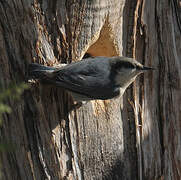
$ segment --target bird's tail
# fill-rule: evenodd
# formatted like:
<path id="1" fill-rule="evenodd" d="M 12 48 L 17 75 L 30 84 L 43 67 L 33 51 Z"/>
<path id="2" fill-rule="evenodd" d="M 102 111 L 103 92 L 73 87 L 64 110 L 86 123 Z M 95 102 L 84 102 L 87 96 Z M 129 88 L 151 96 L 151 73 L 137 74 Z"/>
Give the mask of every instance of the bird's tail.
<path id="1" fill-rule="evenodd" d="M 55 72 L 56 68 L 52 67 L 49 67 L 41 65 L 36 63 L 33 63 L 29 65 L 28 70 L 28 75 L 30 78 L 43 80 L 44 79 L 48 77 L 50 77 L 54 74 L 52 73 Z"/>

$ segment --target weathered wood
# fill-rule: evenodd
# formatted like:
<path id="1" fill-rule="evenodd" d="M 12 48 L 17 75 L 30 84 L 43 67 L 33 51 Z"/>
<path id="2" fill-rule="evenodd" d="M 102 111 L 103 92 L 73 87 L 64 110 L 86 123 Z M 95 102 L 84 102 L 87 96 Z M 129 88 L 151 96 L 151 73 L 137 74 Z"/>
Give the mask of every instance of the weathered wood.
<path id="1" fill-rule="evenodd" d="M 122 98 L 106 101 L 92 101 L 81 107 L 72 111 L 72 99 L 64 90 L 40 85 L 25 91 L 20 102 L 15 102 L 10 99 L 8 104 L 14 109 L 11 115 L 4 114 L 3 127 L 1 131 L 0 139 L 9 142 L 16 146 L 13 151 L 1 153 L 1 157 L 3 164 L 3 179 L 85 179 L 121 179 L 125 180 L 148 179 L 180 179 L 180 139 L 181 135 L 180 124 L 181 111 L 179 103 L 181 99 L 180 87 L 181 67 L 179 58 L 181 53 L 180 34 L 180 6 L 178 1 L 163 0 L 159 1 L 103 0 L 88 0 L 84 1 L 78 0 L 61 1 L 35 0 L 5 0 L 0 2 L 0 85 L 5 88 L 13 79 L 17 82 L 25 81 L 28 64 L 34 61 L 51 66 L 60 63 L 68 63 L 79 60 L 87 53 L 96 56 L 112 56 L 123 55 L 136 57 L 141 62 L 147 65 L 154 66 L 156 70 L 141 77 L 127 91 L 122 104 Z"/>
<path id="2" fill-rule="evenodd" d="M 181 92 L 180 94 L 181 86 L 180 87 L 181 79 L 181 62 L 179 58 L 181 53 L 180 49 L 181 45 L 181 41 L 180 20 L 181 22 L 180 6 L 178 1 L 147 1 L 143 0 L 139 5 L 137 20 L 136 42 L 135 49 L 135 57 L 138 59 L 143 59 L 146 65 L 153 65 L 157 69 L 152 73 L 145 74 L 144 78 L 140 79 L 143 84 L 140 89 L 135 89 L 136 93 L 137 101 L 135 102 L 138 106 L 139 112 L 138 116 L 141 127 L 139 129 L 141 136 L 141 143 L 142 175 L 141 174 L 142 179 L 180 179 L 181 166 L 180 159 L 180 140 L 181 134 L 180 119 L 181 111 L 180 106 Z"/>

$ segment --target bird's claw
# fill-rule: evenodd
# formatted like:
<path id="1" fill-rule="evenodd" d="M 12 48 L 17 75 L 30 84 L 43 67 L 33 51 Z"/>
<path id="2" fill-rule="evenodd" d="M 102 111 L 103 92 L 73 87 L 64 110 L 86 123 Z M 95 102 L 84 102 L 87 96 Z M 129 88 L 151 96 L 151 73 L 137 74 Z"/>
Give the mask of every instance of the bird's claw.
<path id="1" fill-rule="evenodd" d="M 31 84 L 34 84 L 38 83 L 38 80 L 34 79 L 28 79 L 28 81 L 27 82 Z"/>

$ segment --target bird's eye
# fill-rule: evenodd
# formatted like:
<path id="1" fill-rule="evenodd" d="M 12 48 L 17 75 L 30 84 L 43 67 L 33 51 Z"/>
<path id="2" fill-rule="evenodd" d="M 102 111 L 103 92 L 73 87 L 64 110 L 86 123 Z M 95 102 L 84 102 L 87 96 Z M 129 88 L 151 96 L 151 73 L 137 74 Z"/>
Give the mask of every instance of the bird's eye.
<path id="1" fill-rule="evenodd" d="M 136 68 L 138 70 L 142 70 L 142 68 L 141 67 L 137 65 Z"/>
<path id="2" fill-rule="evenodd" d="M 124 68 L 129 68 L 133 69 L 137 67 L 133 64 L 129 62 L 125 62 L 123 65 Z"/>

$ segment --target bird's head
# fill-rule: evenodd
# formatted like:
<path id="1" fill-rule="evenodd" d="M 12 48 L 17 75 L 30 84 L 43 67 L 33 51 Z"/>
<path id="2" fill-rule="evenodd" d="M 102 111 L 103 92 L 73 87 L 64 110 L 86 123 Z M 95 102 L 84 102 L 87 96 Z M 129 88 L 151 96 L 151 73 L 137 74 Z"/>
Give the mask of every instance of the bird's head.
<path id="1" fill-rule="evenodd" d="M 116 72 L 115 73 L 115 83 L 119 86 L 126 89 L 135 79 L 137 76 L 138 75 L 149 70 L 153 70 L 154 68 L 144 66 L 137 61 L 131 58 L 123 57 L 117 57 L 112 60 L 111 65 L 112 71 Z"/>

